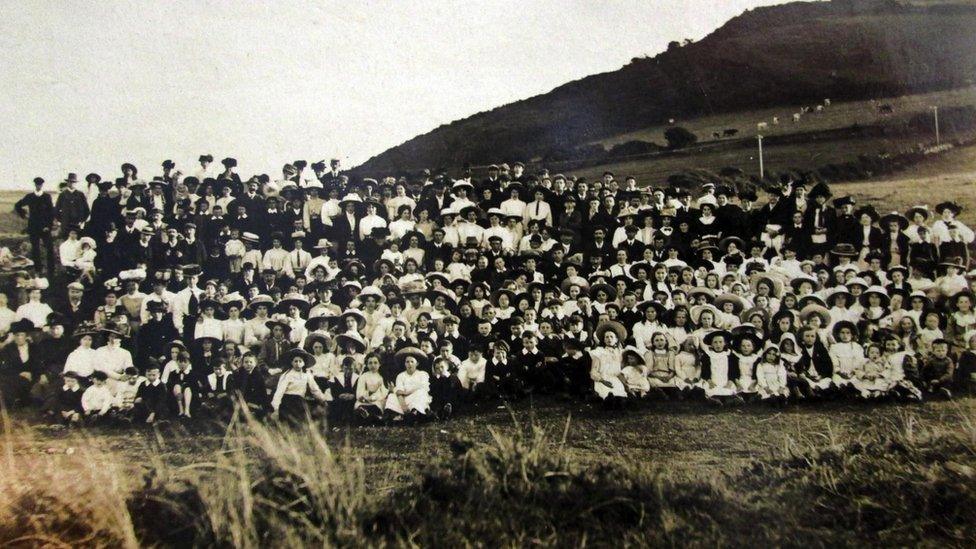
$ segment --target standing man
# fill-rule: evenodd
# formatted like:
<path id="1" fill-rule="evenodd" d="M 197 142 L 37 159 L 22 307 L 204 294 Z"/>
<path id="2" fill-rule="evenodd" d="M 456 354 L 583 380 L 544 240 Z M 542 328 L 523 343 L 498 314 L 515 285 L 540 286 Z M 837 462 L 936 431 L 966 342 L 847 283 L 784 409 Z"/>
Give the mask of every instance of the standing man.
<path id="1" fill-rule="evenodd" d="M 40 248 L 42 240 L 45 248 L 47 267 L 47 276 L 51 277 L 54 273 L 54 264 L 53 241 L 51 232 L 54 220 L 55 208 L 51 196 L 43 191 L 44 179 L 37 177 L 34 181 L 35 188 L 34 192 L 26 195 L 14 205 L 15 211 L 21 218 L 27 218 L 26 232 L 30 238 L 32 250 L 32 258 L 36 268 L 40 270 L 41 259 L 40 254 Z"/>
<path id="2" fill-rule="evenodd" d="M 323 175 L 321 179 L 323 185 L 326 189 L 334 187 L 339 189 L 341 181 L 340 160 L 338 159 L 332 159 L 330 162 L 330 170 Z M 341 192 L 344 189 L 340 189 Z"/>
<path id="3" fill-rule="evenodd" d="M 62 226 L 73 226 L 84 227 L 89 216 L 90 210 L 85 194 L 74 187 L 78 180 L 76 173 L 69 173 L 65 183 L 65 187 L 58 196 L 55 207 L 56 215 L 56 219 L 60 222 Z"/>

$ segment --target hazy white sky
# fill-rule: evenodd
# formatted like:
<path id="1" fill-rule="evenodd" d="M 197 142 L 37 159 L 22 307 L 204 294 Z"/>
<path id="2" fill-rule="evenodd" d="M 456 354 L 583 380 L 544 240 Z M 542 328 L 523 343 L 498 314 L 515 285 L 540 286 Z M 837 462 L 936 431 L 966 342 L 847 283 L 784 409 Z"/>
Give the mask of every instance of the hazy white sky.
<path id="1" fill-rule="evenodd" d="M 266 173 L 277 176 L 284 161 L 341 158 L 347 167 L 441 124 L 516 100 L 545 92 L 569 80 L 618 68 L 635 56 L 660 53 L 671 39 L 700 38 L 746 8 L 782 2 L 778 0 L 457 1 L 275 2 L 0 0 L 3 16 L 0 20 L 0 125 L 5 142 L 0 150 L 0 188 L 28 188 L 36 175 L 55 183 L 69 172 L 117 177 L 122 161 L 135 162 L 144 178 L 161 173 L 159 162 L 170 157 L 185 171 L 194 169 L 198 154 L 237 157 L 241 174 Z"/>

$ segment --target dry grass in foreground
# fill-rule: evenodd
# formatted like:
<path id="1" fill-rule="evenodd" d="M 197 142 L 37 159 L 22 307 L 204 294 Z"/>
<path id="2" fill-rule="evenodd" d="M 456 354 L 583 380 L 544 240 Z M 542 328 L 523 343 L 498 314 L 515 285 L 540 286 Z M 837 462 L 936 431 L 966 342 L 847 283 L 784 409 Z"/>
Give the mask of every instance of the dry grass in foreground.
<path id="1" fill-rule="evenodd" d="M 368 478 L 367 467 L 349 448 L 337 448 L 315 430 L 283 431 L 254 422 L 234 422 L 226 434 L 224 448 L 205 461 L 178 468 L 157 463 L 143 485 L 129 492 L 120 487 L 116 457 L 94 451 L 62 457 L 88 464 L 84 475 L 59 476 L 57 463 L 43 471 L 10 470 L 14 456 L 6 455 L 0 483 L 0 546 L 233 546 L 238 547 L 363 545 L 645 545 L 917 545 L 972 546 L 976 541 L 976 426 L 922 427 L 908 414 L 899 424 L 858 440 L 839 441 L 829 432 L 794 441 L 778 455 L 756 461 L 747 470 L 717 479 L 677 480 L 667 471 L 610 457 L 603 463 L 586 467 L 575 464 L 564 444 L 567 431 L 558 433 L 520 424 L 506 434 L 494 430 L 488 443 L 455 440 L 451 455 L 423 466 L 408 484 L 385 490 L 383 479 Z"/>

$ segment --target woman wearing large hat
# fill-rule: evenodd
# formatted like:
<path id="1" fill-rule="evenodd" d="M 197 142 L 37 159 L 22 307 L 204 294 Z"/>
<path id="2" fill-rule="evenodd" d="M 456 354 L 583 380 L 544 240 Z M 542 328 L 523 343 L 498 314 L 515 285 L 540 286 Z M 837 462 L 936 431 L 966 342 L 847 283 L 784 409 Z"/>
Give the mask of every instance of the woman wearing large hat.
<path id="1" fill-rule="evenodd" d="M 967 226 L 958 220 L 957 217 L 962 210 L 960 205 L 952 201 L 948 201 L 938 204 L 935 208 L 935 212 L 941 217 L 933 223 L 931 230 L 933 239 L 937 242 L 948 242 L 957 241 L 967 244 L 971 244 L 976 238 L 973 231 Z"/>
<path id="2" fill-rule="evenodd" d="M 296 425 L 310 417 L 307 401 L 309 395 L 321 403 L 326 402 L 326 397 L 310 373 L 304 371 L 315 365 L 315 358 L 305 350 L 298 348 L 294 348 L 283 354 L 280 359 L 279 366 L 283 372 L 280 377 L 271 403 L 274 410 L 278 415 L 279 420 L 291 425 Z"/>
<path id="3" fill-rule="evenodd" d="M 430 381 L 428 373 L 417 368 L 426 356 L 418 347 L 405 347 L 394 355 L 398 365 L 402 370 L 397 376 L 393 389 L 387 397 L 385 409 L 393 416 L 394 421 L 401 421 L 407 416 L 422 416 L 428 413 L 432 400 L 430 393 Z"/>

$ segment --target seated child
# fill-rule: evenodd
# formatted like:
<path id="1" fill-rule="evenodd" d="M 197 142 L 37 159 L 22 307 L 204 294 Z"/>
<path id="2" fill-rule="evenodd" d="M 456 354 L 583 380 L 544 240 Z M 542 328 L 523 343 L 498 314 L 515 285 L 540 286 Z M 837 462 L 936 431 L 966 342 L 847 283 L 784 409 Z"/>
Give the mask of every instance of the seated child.
<path id="1" fill-rule="evenodd" d="M 647 375 L 648 383 L 652 393 L 665 398 L 669 397 L 668 392 L 676 389 L 678 381 L 676 377 L 676 365 L 678 353 L 671 347 L 665 332 L 656 332 L 651 335 L 650 348 L 643 356 L 648 368 Z M 697 377 L 696 372 L 691 373 Z"/>
<path id="2" fill-rule="evenodd" d="M 196 373 L 192 370 L 190 353 L 182 350 L 177 356 L 175 369 L 169 373 L 167 385 L 176 403 L 178 417 L 191 418 L 194 404 L 194 398 L 200 391 L 200 381 Z"/>
<path id="3" fill-rule="evenodd" d="M 352 356 L 347 356 L 342 359 L 341 366 L 341 372 L 333 377 L 329 387 L 332 399 L 327 411 L 330 420 L 335 424 L 347 423 L 351 419 L 354 412 L 357 395 L 357 383 L 360 375 L 355 372 L 356 361 Z"/>
<path id="4" fill-rule="evenodd" d="M 833 333 L 835 341 L 829 348 L 829 354 L 834 366 L 832 380 L 837 389 L 848 390 L 852 389 L 855 372 L 860 368 L 865 359 L 864 349 L 855 340 L 857 332 L 856 326 L 851 321 L 838 321 L 833 328 Z"/>
<path id="5" fill-rule="evenodd" d="M 109 417 L 115 400 L 115 396 L 109 388 L 107 381 L 109 376 L 103 371 L 97 369 L 91 376 L 93 384 L 85 390 L 81 398 L 81 404 L 85 417 L 89 421 L 94 422 L 101 421 Z"/>
<path id="6" fill-rule="evenodd" d="M 621 371 L 624 377 L 624 385 L 629 396 L 642 398 L 649 393 L 651 387 L 648 378 L 648 368 L 644 359 L 637 348 L 633 346 L 629 346 L 624 349 L 622 357 L 624 366 Z"/>
<path id="7" fill-rule="evenodd" d="M 758 350 L 762 344 L 758 337 L 748 333 L 739 336 L 737 344 L 738 349 L 733 353 L 738 363 L 739 376 L 735 381 L 739 395 L 749 395 L 757 392 L 755 371 L 757 363 L 760 357 Z"/>
<path id="8" fill-rule="evenodd" d="M 138 370 L 131 366 L 126 368 L 122 376 L 115 385 L 115 401 L 114 406 L 121 416 L 131 418 L 134 407 L 134 403 L 139 386 L 146 380 L 138 374 Z"/>
<path id="9" fill-rule="evenodd" d="M 457 375 L 461 386 L 469 398 L 482 394 L 482 386 L 485 381 L 487 362 L 482 356 L 482 349 L 473 345 L 468 351 L 468 356 L 466 360 L 462 361 L 458 367 L 458 371 Z"/>
<path id="10" fill-rule="evenodd" d="M 701 367 L 698 356 L 696 341 L 692 338 L 687 338 L 681 345 L 681 349 L 674 358 L 674 386 L 680 391 L 678 397 L 682 398 L 701 389 L 702 385 L 701 372 Z M 656 359 L 653 368 L 657 368 Z"/>
<path id="11" fill-rule="evenodd" d="M 379 370 L 381 365 L 379 355 L 371 354 L 366 357 L 366 371 L 361 374 L 357 382 L 355 410 L 362 418 L 373 418 L 378 419 L 382 418 L 389 391 Z"/>
<path id="12" fill-rule="evenodd" d="M 738 388 L 735 382 L 740 376 L 736 358 L 727 347 L 729 336 L 728 331 L 718 330 L 708 334 L 703 338 L 703 342 L 706 347 L 702 352 L 702 366 L 701 366 L 703 385 L 707 399 L 712 403 L 720 406 L 727 402 L 742 402 L 742 398 L 737 395 Z"/>
<path id="13" fill-rule="evenodd" d="M 157 362 L 151 362 L 147 368 L 145 375 L 145 382 L 139 385 L 134 402 L 134 410 L 133 417 L 134 421 L 150 424 L 168 417 L 171 406 L 171 395 L 166 386 L 160 379 L 160 370 Z"/>
<path id="14" fill-rule="evenodd" d="M 882 356 L 881 346 L 871 342 L 866 349 L 866 358 L 856 370 L 852 383 L 862 398 L 867 399 L 884 397 L 895 385 L 889 377 L 890 371 L 890 364 Z"/>
<path id="15" fill-rule="evenodd" d="M 763 351 L 760 361 L 756 368 L 756 385 L 757 393 L 763 401 L 774 401 L 785 404 L 790 394 L 787 382 L 787 370 L 781 358 L 779 349 L 773 345 Z"/>
<path id="16" fill-rule="evenodd" d="M 951 388 L 955 372 L 955 362 L 949 354 L 949 342 L 943 338 L 933 341 L 930 355 L 922 359 L 920 369 L 922 390 L 925 394 L 940 396 L 946 398 L 952 398 Z"/>
<path id="17" fill-rule="evenodd" d="M 58 395 L 57 404 L 58 414 L 64 423 L 71 424 L 79 422 L 84 414 L 84 410 L 82 404 L 82 398 L 83 392 L 77 374 L 71 371 L 64 372 L 64 384 Z"/>
<path id="18" fill-rule="evenodd" d="M 431 409 L 436 417 L 440 419 L 447 419 L 452 416 L 459 402 L 459 398 L 463 389 L 458 376 L 451 374 L 449 370 L 451 364 L 449 360 L 438 358 L 433 363 L 433 374 L 430 378 L 429 387 L 431 402 Z"/>

